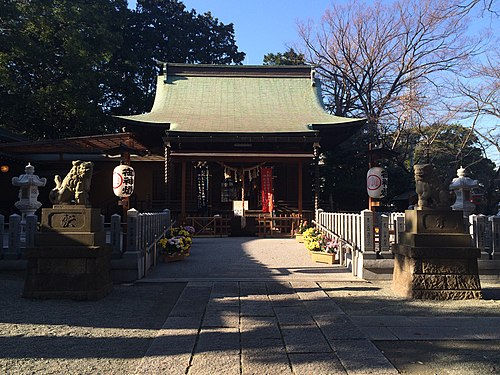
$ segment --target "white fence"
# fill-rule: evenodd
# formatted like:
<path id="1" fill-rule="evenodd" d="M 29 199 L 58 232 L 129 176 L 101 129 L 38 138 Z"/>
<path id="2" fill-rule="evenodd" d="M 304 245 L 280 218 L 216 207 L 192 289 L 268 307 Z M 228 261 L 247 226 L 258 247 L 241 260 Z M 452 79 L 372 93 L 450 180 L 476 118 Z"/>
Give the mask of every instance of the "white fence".
<path id="1" fill-rule="evenodd" d="M 325 212 L 317 210 L 315 224 L 318 229 L 329 236 L 339 238 L 339 258 L 341 263 L 352 270 L 353 275 L 362 278 L 367 261 L 372 263 L 392 258 L 391 246 L 399 242 L 400 233 L 405 231 L 404 213 L 388 213 L 376 214 L 369 210 L 365 210 L 360 213 L 341 213 Z M 470 224 L 471 244 L 481 249 L 483 254 L 482 259 L 500 260 L 500 216 L 470 215 L 469 220 Z"/>

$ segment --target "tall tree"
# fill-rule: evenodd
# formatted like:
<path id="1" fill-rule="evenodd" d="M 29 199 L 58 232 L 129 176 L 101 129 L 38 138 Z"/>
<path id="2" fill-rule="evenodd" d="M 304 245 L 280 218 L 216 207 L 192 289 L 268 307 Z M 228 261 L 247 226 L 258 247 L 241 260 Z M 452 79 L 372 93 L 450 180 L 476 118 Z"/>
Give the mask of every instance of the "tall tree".
<path id="1" fill-rule="evenodd" d="M 271 53 L 266 54 L 263 59 L 263 65 L 306 65 L 304 54 L 296 52 L 293 48 L 289 48 L 286 52 L 283 53 L 279 52 L 275 54 Z"/>
<path id="2" fill-rule="evenodd" d="M 115 131 L 109 113 L 122 114 L 139 113 L 150 109 L 154 90 L 156 71 L 154 58 L 171 62 L 216 63 L 225 64 L 242 62 L 244 55 L 235 45 L 233 24 L 224 25 L 210 14 L 197 15 L 195 11 L 187 11 L 179 0 L 139 0 L 135 12 L 128 9 L 126 0 L 41 0 L 21 1 L 5 0 L 0 6 L 0 126 L 36 138 L 53 138 Z"/>
<path id="3" fill-rule="evenodd" d="M 106 78 L 105 69 L 117 47 L 122 42 L 123 13 L 126 9 L 126 0 L 98 0 L 91 2 L 83 0 L 60 0 L 40 1 L 7 1 L 2 3 L 0 34 L 0 124 L 14 131 L 35 137 L 56 137 L 104 131 L 106 122 L 102 115 L 101 107 L 103 94 L 102 85 Z"/>
<path id="4" fill-rule="evenodd" d="M 401 107 L 402 98 L 414 83 L 423 89 L 427 94 L 439 88 L 442 75 L 458 70 L 475 49 L 475 44 L 465 37 L 467 22 L 451 5 L 455 4 L 455 0 L 399 0 L 389 4 L 378 2 L 368 5 L 356 0 L 352 0 L 346 4 L 334 4 L 332 8 L 327 10 L 318 29 L 309 24 L 302 25 L 299 31 L 306 50 L 308 61 L 319 66 L 319 72 L 323 77 L 327 91 L 327 99 L 333 113 L 341 115 L 361 115 L 368 119 L 369 132 L 371 143 L 392 145 L 392 139 L 386 139 L 385 134 L 394 134 L 400 124 L 395 120 L 399 115 L 397 108 Z"/>

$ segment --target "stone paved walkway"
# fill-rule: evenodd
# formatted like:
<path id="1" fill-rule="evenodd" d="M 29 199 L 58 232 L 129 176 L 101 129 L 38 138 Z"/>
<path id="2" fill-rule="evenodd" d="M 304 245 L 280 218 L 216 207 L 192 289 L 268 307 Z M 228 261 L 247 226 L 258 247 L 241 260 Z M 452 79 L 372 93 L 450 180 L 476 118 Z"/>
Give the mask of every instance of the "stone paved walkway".
<path id="1" fill-rule="evenodd" d="M 314 374 L 397 374 L 398 372 L 387 359 L 338 306 L 314 281 L 301 281 L 286 283 L 272 282 L 190 282 L 184 290 L 137 370 L 138 374 Z"/>

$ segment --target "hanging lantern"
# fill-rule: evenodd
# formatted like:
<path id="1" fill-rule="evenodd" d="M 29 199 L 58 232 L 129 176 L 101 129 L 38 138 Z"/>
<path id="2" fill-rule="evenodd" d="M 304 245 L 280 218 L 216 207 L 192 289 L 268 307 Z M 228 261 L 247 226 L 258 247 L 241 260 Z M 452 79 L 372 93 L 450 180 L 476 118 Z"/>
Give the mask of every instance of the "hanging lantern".
<path id="1" fill-rule="evenodd" d="M 387 191 L 387 181 L 388 183 L 387 173 L 384 168 L 378 167 L 373 167 L 368 171 L 367 176 L 367 191 L 368 195 L 372 198 L 382 198 L 386 195 Z"/>
<path id="2" fill-rule="evenodd" d="M 131 196 L 134 190 L 135 172 L 133 168 L 127 165 L 120 165 L 115 167 L 113 173 L 113 191 L 115 195 L 122 198 Z"/>

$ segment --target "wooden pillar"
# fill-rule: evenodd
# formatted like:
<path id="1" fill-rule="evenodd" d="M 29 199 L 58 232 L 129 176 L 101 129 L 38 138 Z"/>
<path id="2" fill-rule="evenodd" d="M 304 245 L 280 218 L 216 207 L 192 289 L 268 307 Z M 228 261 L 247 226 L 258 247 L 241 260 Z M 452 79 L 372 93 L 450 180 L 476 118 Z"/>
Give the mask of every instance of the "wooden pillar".
<path id="1" fill-rule="evenodd" d="M 242 217 L 246 216 L 245 215 L 245 177 L 244 170 L 239 168 L 238 173 L 241 173 L 242 189 L 241 187 L 242 201 Z"/>
<path id="2" fill-rule="evenodd" d="M 314 171 L 314 201 L 315 213 L 319 208 L 319 156 L 319 143 L 314 143 L 313 148 L 314 146 L 314 164 L 315 162 Z"/>
<path id="3" fill-rule="evenodd" d="M 186 161 L 184 160 L 182 161 L 181 178 L 181 220 L 184 220 L 186 216 Z"/>
<path id="4" fill-rule="evenodd" d="M 298 161 L 297 166 L 298 174 L 297 172 L 298 178 L 298 212 L 300 216 L 302 216 L 303 204 L 303 165 L 302 161 Z"/>
<path id="5" fill-rule="evenodd" d="M 164 149 L 164 184 L 165 188 L 164 193 L 164 199 L 168 207 L 170 207 L 170 201 L 171 181 L 172 179 L 170 173 L 171 175 L 171 170 L 170 166 L 171 162 L 171 146 L 170 142 L 165 142 Z"/>

